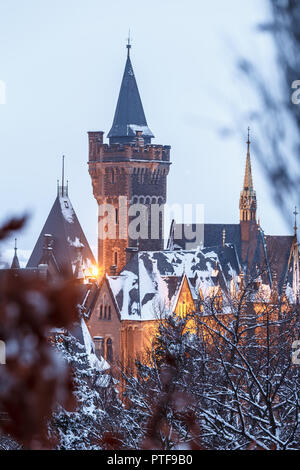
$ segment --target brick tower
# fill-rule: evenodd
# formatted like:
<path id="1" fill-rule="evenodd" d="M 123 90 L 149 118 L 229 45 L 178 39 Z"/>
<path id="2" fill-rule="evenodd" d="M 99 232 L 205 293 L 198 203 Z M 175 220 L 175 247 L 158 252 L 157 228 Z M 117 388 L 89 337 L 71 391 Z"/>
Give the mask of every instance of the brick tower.
<path id="1" fill-rule="evenodd" d="M 103 143 L 104 132 L 89 132 L 89 173 L 92 180 L 93 192 L 98 204 L 98 261 L 100 268 L 107 273 L 118 273 L 136 250 L 157 251 L 163 249 L 164 240 L 163 227 L 163 211 L 166 200 L 167 178 L 170 165 L 170 146 L 154 145 L 150 143 L 153 135 L 147 124 L 130 57 L 130 50 L 131 46 L 128 40 L 126 64 L 112 127 L 108 135 L 109 143 Z"/>

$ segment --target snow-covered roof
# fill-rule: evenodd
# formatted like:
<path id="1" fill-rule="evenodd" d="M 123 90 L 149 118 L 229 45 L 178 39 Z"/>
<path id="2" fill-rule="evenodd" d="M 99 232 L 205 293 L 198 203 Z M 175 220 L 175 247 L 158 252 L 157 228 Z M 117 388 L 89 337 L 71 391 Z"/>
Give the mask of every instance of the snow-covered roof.
<path id="1" fill-rule="evenodd" d="M 78 272 L 78 263 L 82 270 L 88 269 L 95 264 L 95 259 L 83 231 L 75 212 L 69 197 L 65 193 L 64 195 L 58 194 L 41 232 L 26 267 L 36 267 L 42 262 L 44 242 L 45 235 L 51 236 L 51 257 L 56 270 L 66 272 L 71 275 L 75 275 L 76 269 Z M 81 258 L 79 264 L 79 255 Z"/>
<path id="2" fill-rule="evenodd" d="M 231 282 L 237 283 L 239 266 L 234 247 L 227 245 L 223 247 L 218 247 L 207 249 L 200 249 L 189 251 L 176 251 L 142 252 L 137 253 L 127 265 L 119 276 L 106 276 L 120 313 L 121 320 L 138 320 L 143 321 L 156 319 L 161 315 L 171 311 L 175 307 L 176 301 L 184 276 L 186 276 L 194 299 L 198 297 L 200 289 L 204 297 L 209 294 L 212 288 L 219 284 L 224 289 L 229 290 Z"/>
<path id="3" fill-rule="evenodd" d="M 103 372 L 109 369 L 110 369 L 110 367 L 108 363 L 101 355 L 100 359 L 95 353 L 95 347 L 89 331 L 86 324 L 84 319 L 82 317 L 81 322 L 81 327 L 83 340 L 87 355 L 88 355 L 88 359 L 91 366 L 91 367 L 99 372 Z"/>

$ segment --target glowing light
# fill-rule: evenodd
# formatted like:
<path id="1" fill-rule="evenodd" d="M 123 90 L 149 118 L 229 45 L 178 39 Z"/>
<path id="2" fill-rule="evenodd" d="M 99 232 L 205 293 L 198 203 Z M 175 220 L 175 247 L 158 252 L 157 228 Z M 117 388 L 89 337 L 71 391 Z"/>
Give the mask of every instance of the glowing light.
<path id="1" fill-rule="evenodd" d="M 99 270 L 97 266 L 92 266 L 91 271 L 91 273 L 93 277 L 97 277 L 99 274 Z"/>

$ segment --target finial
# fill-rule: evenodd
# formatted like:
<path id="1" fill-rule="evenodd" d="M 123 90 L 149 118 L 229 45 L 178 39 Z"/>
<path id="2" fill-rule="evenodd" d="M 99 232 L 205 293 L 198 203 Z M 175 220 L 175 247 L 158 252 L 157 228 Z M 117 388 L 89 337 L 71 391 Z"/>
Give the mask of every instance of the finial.
<path id="1" fill-rule="evenodd" d="M 15 255 L 17 255 L 17 238 L 15 238 L 15 248 L 14 246 Z"/>
<path id="2" fill-rule="evenodd" d="M 250 128 L 248 125 L 248 139 L 246 143 L 247 143 L 248 147 L 248 153 L 250 153 L 250 143 L 251 145 L 250 136 Z"/>
<path id="3" fill-rule="evenodd" d="M 294 214 L 295 218 L 295 222 L 294 231 L 295 237 L 297 234 L 297 216 L 299 213 L 297 212 L 297 208 L 295 205 L 295 210 L 293 214 Z"/>
<path id="4" fill-rule="evenodd" d="M 129 58 L 130 55 L 130 50 L 132 46 L 131 47 L 131 43 L 130 28 L 129 31 L 128 35 L 126 49 L 127 47 L 127 54 Z"/>
<path id="5" fill-rule="evenodd" d="M 63 154 L 62 159 L 62 198 L 64 195 L 64 163 L 65 157 Z"/>

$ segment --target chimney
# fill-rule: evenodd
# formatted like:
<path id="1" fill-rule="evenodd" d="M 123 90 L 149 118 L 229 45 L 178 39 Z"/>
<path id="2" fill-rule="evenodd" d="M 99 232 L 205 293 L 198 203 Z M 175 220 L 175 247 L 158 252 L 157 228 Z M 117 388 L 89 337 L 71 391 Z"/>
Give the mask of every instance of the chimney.
<path id="1" fill-rule="evenodd" d="M 142 131 L 136 131 L 136 141 L 138 146 L 140 147 L 144 147 L 144 139 L 142 135 Z"/>
<path id="2" fill-rule="evenodd" d="M 137 252 L 138 254 L 138 247 L 130 247 L 126 248 L 126 263 L 128 263 L 133 257 Z"/>
<path id="3" fill-rule="evenodd" d="M 51 234 L 44 234 L 43 247 L 43 252 L 42 257 L 39 263 L 39 264 L 43 264 L 48 265 L 49 263 L 52 252 L 53 239 Z"/>
<path id="4" fill-rule="evenodd" d="M 117 266 L 116 265 L 112 265 L 111 267 L 110 265 L 110 275 L 112 276 L 116 276 L 117 268 Z"/>

